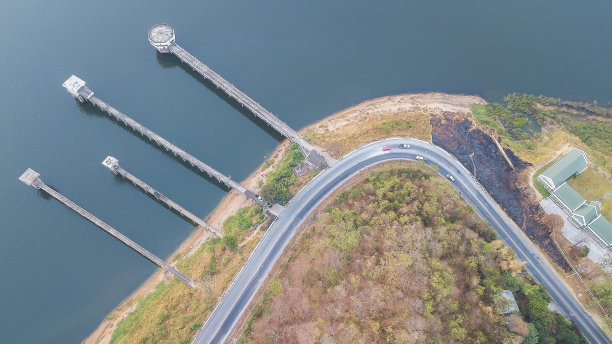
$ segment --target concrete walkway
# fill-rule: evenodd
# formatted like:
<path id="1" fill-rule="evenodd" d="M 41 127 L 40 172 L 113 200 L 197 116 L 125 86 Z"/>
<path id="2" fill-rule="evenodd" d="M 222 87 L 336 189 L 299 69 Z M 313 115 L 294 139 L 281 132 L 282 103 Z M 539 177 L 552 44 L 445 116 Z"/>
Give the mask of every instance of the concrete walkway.
<path id="1" fill-rule="evenodd" d="M 590 236 L 590 234 L 581 229 L 575 227 L 568 219 L 568 215 L 556 204 L 548 198 L 544 198 L 540 203 L 541 206 L 547 214 L 556 214 L 562 217 L 564 222 L 564 225 L 562 229 L 562 233 L 565 238 L 573 244 L 579 243 L 580 246 L 585 245 L 589 247 L 589 251 L 588 258 L 603 267 L 605 259 L 610 259 L 612 255 L 610 251 L 599 244 Z M 610 272 L 610 268 L 605 268 L 606 270 Z"/>

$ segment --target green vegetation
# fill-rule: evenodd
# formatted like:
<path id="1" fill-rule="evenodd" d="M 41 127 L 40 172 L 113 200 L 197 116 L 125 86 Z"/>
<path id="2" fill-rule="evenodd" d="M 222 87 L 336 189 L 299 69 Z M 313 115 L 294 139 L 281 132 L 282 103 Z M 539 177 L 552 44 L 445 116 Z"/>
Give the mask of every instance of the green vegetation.
<path id="1" fill-rule="evenodd" d="M 573 101 L 563 100 L 559 98 L 555 98 L 542 96 L 537 96 L 539 97 L 535 97 L 538 102 L 544 105 L 562 107 L 586 112 L 588 114 L 593 114 L 598 115 L 602 117 L 607 117 L 612 118 L 612 108 L 607 108 L 599 106 L 595 100 L 593 103 L 579 102 Z"/>
<path id="2" fill-rule="evenodd" d="M 529 322 L 537 331 L 537 343 L 548 344 L 560 343 L 585 344 L 589 343 L 584 337 L 574 331 L 572 324 L 565 319 L 562 315 L 549 311 L 548 306 L 550 299 L 544 288 L 540 285 L 529 282 L 525 279 L 521 284 L 518 294 L 519 306 L 521 311 L 526 317 Z M 533 342 L 534 335 L 530 330 L 530 335 L 525 339 Z"/>
<path id="3" fill-rule="evenodd" d="M 608 314 L 612 314 L 612 284 L 609 275 L 601 275 L 600 278 L 596 279 L 591 286 L 591 291 Z M 604 320 L 609 327 L 612 327 L 612 318 L 607 318 Z M 598 306 L 595 301 L 591 301 L 591 307 L 597 308 Z"/>
<path id="4" fill-rule="evenodd" d="M 588 146 L 607 155 L 612 154 L 612 121 L 599 119 L 594 117 L 587 118 L 586 116 L 577 117 L 561 113 L 553 109 L 538 109 L 533 116 L 540 122 L 547 120 L 553 120 L 557 123 L 562 125 L 571 133 L 578 137 Z M 604 167 L 607 167 L 608 160 L 602 160 L 601 162 Z"/>
<path id="5" fill-rule="evenodd" d="M 537 179 L 539 175 L 555 162 L 553 161 L 552 161 L 547 164 L 536 171 L 533 175 L 533 183 L 536 189 L 541 195 L 544 198 L 549 197 L 550 193 L 542 183 Z"/>
<path id="6" fill-rule="evenodd" d="M 538 175 L 534 176 L 534 185 L 536 189 L 541 195 L 544 198 L 550 196 L 550 193 L 545 187 L 538 179 L 537 181 L 537 176 Z"/>
<path id="7" fill-rule="evenodd" d="M 243 234 L 252 227 L 259 224 L 263 223 L 265 219 L 265 216 L 261 207 L 256 205 L 242 208 L 235 214 L 229 217 L 224 221 L 223 226 L 225 236 L 229 235 L 234 236 L 241 241 Z"/>
<path id="8" fill-rule="evenodd" d="M 504 142 L 520 155 L 522 151 L 536 149 L 540 141 L 540 134 L 517 129 L 528 122 L 525 113 L 534 117 L 540 126 L 556 127 L 564 130 L 577 137 L 587 146 L 591 149 L 590 154 L 596 161 L 596 163 L 612 172 L 612 166 L 610 162 L 612 155 L 612 109 L 604 108 L 594 104 L 566 101 L 547 97 L 513 93 L 504 97 L 504 104 L 496 103 L 485 105 L 473 105 L 473 114 L 478 122 L 493 128 L 504 138 Z"/>
<path id="9" fill-rule="evenodd" d="M 600 200 L 607 192 L 612 192 L 612 182 L 598 173 L 593 168 L 589 168 L 573 178 L 568 179 L 568 184 L 588 201 Z M 608 219 L 612 220 L 612 197 L 607 197 L 602 202 L 601 213 Z"/>
<path id="10" fill-rule="evenodd" d="M 112 335 L 112 343 L 190 343 L 197 330 L 201 327 L 202 321 L 213 308 L 221 295 L 256 243 L 239 248 L 238 243 L 244 240 L 249 229 L 266 220 L 260 206 L 244 207 L 224 222 L 224 237 L 212 239 L 206 242 L 192 255 L 180 261 L 177 265 L 179 270 L 196 281 L 201 288 L 190 288 L 177 279 L 159 283 L 154 291 L 139 301 L 136 309 L 121 321 Z"/>
<path id="11" fill-rule="evenodd" d="M 257 205 L 254 205 L 249 207 L 241 208 L 236 214 L 229 217 L 223 222 L 224 234 L 221 242 L 230 250 L 235 250 L 238 246 L 238 242 L 243 240 L 248 230 L 254 226 L 261 224 L 265 221 L 265 216 L 261 207 Z"/>
<path id="12" fill-rule="evenodd" d="M 120 323 L 116 330 L 112 335 L 112 343 L 119 343 L 121 339 L 125 336 L 128 331 L 135 327 L 135 323 L 137 322 L 137 319 L 141 317 L 143 312 L 157 299 L 168 291 L 168 287 L 165 283 L 161 283 L 156 286 L 155 291 L 140 301 L 136 309 L 133 313 Z M 164 329 L 160 329 L 160 332 L 164 332 Z"/>
<path id="13" fill-rule="evenodd" d="M 306 342 L 324 342 L 332 336 L 344 343 L 367 342 L 438 342 L 500 343 L 512 338 L 512 342 L 551 343 L 555 340 L 567 343 L 580 343 L 581 338 L 563 318 L 547 311 L 548 297 L 542 288 L 523 275 L 521 262 L 517 260 L 512 250 L 504 246 L 495 233 L 459 196 L 447 181 L 435 176 L 433 170 L 414 164 L 394 164 L 380 169 L 352 187 L 338 193 L 315 223 L 311 224 L 289 250 L 288 257 L 247 320 L 240 342 L 294 343 L 300 340 Z M 513 291 L 530 326 L 518 315 L 503 317 L 496 301 L 503 287 Z"/>
<path id="14" fill-rule="evenodd" d="M 373 129 L 383 132 L 385 135 L 389 135 L 394 132 L 398 131 L 402 131 L 414 128 L 414 123 L 408 120 L 396 119 L 392 119 L 385 122 L 377 123 L 373 123 L 372 126 Z"/>
<path id="15" fill-rule="evenodd" d="M 493 104 L 481 105 L 473 105 L 473 114 L 480 123 L 487 125 L 496 129 L 498 133 L 502 135 L 505 139 L 515 141 L 521 141 L 529 139 L 533 137 L 535 133 L 531 130 L 526 130 L 522 129 L 529 121 L 522 112 L 514 111 L 498 103 L 491 103 Z"/>
<path id="16" fill-rule="evenodd" d="M 262 188 L 262 196 L 267 202 L 276 203 L 280 200 L 285 204 L 291 197 L 290 187 L 297 183 L 297 178 L 292 169 L 298 165 L 304 158 L 304 157 L 298 145 L 294 143 L 292 143 L 286 156 L 279 162 L 279 166 L 272 172 L 266 176 L 266 181 Z"/>
<path id="17" fill-rule="evenodd" d="M 505 288 L 513 291 L 521 312 L 529 323 L 529 332 L 523 343 L 584 343 L 588 343 L 585 338 L 574 331 L 571 324 L 562 315 L 548 311 L 548 305 L 550 301 L 550 297 L 542 286 L 533 282 L 532 278 L 522 274 L 518 275 L 514 275 L 505 271 L 501 276 L 501 281 Z"/>
<path id="18" fill-rule="evenodd" d="M 120 322 L 112 335 L 112 343 L 156 343 L 160 342 L 177 343 L 189 343 L 201 325 L 202 315 L 210 311 L 215 304 L 216 299 L 186 286 L 183 282 L 175 279 L 167 283 L 162 282 L 157 285 L 155 291 L 139 301 L 136 309 Z"/>
<path id="19" fill-rule="evenodd" d="M 225 234 L 222 239 L 224 245 L 228 248 L 232 250 L 236 249 L 238 246 L 238 244 L 236 238 L 232 235 Z"/>

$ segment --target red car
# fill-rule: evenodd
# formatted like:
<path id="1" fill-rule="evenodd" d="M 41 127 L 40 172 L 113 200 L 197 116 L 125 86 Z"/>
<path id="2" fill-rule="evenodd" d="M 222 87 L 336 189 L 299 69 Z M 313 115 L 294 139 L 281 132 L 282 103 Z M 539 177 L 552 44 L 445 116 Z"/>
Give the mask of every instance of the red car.
<path id="1" fill-rule="evenodd" d="M 382 146 L 382 151 L 386 151 L 391 150 L 391 147 L 389 146 L 384 146 L 383 148 Z"/>

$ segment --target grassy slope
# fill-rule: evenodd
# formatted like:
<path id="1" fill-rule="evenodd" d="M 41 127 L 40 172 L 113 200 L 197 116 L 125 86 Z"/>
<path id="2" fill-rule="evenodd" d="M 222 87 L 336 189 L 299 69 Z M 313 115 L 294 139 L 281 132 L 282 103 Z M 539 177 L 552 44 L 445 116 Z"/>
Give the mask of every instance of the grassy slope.
<path id="1" fill-rule="evenodd" d="M 155 291 L 139 301 L 137 308 L 123 320 L 119 324 L 112 337 L 114 343 L 189 343 L 202 324 L 202 320 L 211 312 L 217 301 L 242 265 L 256 244 L 253 240 L 243 247 L 239 248 L 227 245 L 226 240 L 214 239 L 205 243 L 192 255 L 180 261 L 177 265 L 178 269 L 193 279 L 199 284 L 200 288 L 190 288 L 183 283 L 175 279 L 159 283 Z M 224 224 L 224 232 L 238 240 L 244 239 L 246 231 L 262 221 L 261 207 L 253 206 L 248 208 L 243 208 L 235 215 L 227 219 Z"/>

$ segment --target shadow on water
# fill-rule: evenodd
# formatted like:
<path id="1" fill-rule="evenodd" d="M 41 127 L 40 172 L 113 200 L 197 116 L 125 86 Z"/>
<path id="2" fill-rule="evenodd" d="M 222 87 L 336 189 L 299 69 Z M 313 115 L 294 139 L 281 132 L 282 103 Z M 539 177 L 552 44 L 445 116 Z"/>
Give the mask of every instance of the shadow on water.
<path id="1" fill-rule="evenodd" d="M 188 222 L 198 228 L 198 224 L 194 223 L 188 218 L 182 214 L 166 205 L 166 204 L 162 202 L 152 195 L 151 195 L 122 177 L 118 175 L 114 175 L 114 179 L 116 183 L 121 184 L 130 184 L 136 188 L 142 193 L 146 195 L 153 200 L 160 204 L 167 209 L 171 211 Z M 48 200 L 55 199 L 49 193 L 42 189 L 37 189 L 39 197 L 44 198 L 42 199 Z M 57 188 L 50 184 L 45 183 L 48 187 L 54 190 L 59 193 L 61 193 Z"/>
<path id="2" fill-rule="evenodd" d="M 53 198 L 50 194 L 45 191 L 41 189 L 38 189 L 38 195 L 44 199 L 47 200 L 53 199 Z M 55 187 L 49 184 L 45 183 L 48 187 L 58 192 L 59 194 L 59 190 Z"/>
<path id="3" fill-rule="evenodd" d="M 238 111 L 252 122 L 271 136 L 279 143 L 286 138 L 271 127 L 267 125 L 267 123 L 255 116 L 251 111 L 244 107 L 234 99 L 228 96 L 225 92 L 218 88 L 210 81 L 191 68 L 190 66 L 184 63 L 176 56 L 169 54 L 164 54 L 157 52 L 156 54 L 158 63 L 164 68 L 169 69 L 177 66 L 179 67 L 197 81 L 203 85 L 222 99 L 229 105 Z"/>
<path id="4" fill-rule="evenodd" d="M 128 180 L 119 175 L 114 175 L 114 181 L 118 184 L 124 185 L 127 184 L 131 185 L 133 188 L 137 189 L 140 193 L 145 195 L 149 198 L 153 200 L 160 205 L 174 213 L 176 215 L 185 220 L 196 227 L 198 227 L 198 224 L 193 223 L 190 219 L 174 209 L 169 207 L 169 206 L 152 195 L 136 185 L 135 185 Z M 164 194 L 160 192 L 160 194 Z"/>
<path id="5" fill-rule="evenodd" d="M 128 126 L 108 115 L 104 112 L 90 103 L 82 103 L 75 101 L 78 105 L 81 111 L 87 115 L 106 118 L 125 129 L 160 152 L 164 153 L 196 174 L 202 177 L 216 186 L 220 189 L 226 192 L 229 191 L 229 188 L 212 177 L 187 163 L 177 156 L 167 151 Z"/>

